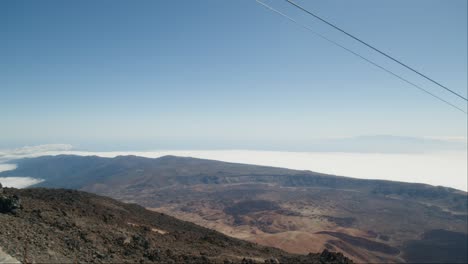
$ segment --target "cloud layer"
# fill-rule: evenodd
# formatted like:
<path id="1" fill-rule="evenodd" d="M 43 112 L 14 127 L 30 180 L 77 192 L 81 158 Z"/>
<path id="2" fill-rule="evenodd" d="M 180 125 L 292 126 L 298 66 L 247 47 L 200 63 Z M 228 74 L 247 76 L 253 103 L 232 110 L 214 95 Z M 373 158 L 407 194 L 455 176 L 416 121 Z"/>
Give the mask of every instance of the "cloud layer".
<path id="1" fill-rule="evenodd" d="M 5 160 L 26 157 L 36 157 L 44 155 L 51 155 L 68 154 L 85 156 L 90 155 L 105 157 L 113 157 L 121 155 L 133 155 L 154 158 L 169 155 L 192 157 L 217 160 L 229 162 L 244 163 L 313 171 L 343 176 L 365 179 L 377 179 L 408 182 L 414 182 L 451 187 L 462 190 L 468 190 L 467 175 L 467 150 L 442 151 L 427 153 L 363 153 L 341 152 L 296 152 L 274 151 L 232 150 L 206 150 L 128 151 L 96 152 L 72 150 L 71 145 L 43 145 L 41 146 L 17 149 L 10 152 L 6 151 L 0 152 L 0 157 Z M 17 182 L 16 186 L 33 182 L 29 179 L 20 182 L 19 179 L 12 179 L 11 182 Z M 14 169 L 14 164 L 0 164 L 0 169 Z M 5 179 L 0 178 L 0 182 L 4 183 Z"/>
<path id="2" fill-rule="evenodd" d="M 55 153 L 63 151 L 67 151 L 72 149 L 72 145 L 66 144 L 47 144 L 45 145 L 27 146 L 19 148 L 12 149 L 8 149 L 0 150 L 0 163 L 4 163 L 10 160 L 29 157 L 36 157 L 46 155 L 52 155 Z"/>
<path id="3" fill-rule="evenodd" d="M 24 188 L 38 183 L 42 181 L 43 180 L 27 177 L 0 177 L 0 183 L 1 183 L 3 187 L 22 188 Z"/>

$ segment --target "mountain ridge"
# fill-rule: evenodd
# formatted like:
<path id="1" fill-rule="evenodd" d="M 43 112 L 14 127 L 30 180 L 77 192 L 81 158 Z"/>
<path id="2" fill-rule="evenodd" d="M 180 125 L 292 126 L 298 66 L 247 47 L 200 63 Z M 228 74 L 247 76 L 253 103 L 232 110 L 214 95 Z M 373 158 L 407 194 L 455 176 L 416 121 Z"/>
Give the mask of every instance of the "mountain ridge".
<path id="1" fill-rule="evenodd" d="M 316 172 L 309 170 L 300 170 L 290 169 L 272 166 L 227 162 L 208 159 L 202 159 L 191 157 L 183 157 L 172 155 L 167 155 L 156 158 L 150 158 L 133 155 L 121 155 L 111 158 L 94 155 L 88 156 L 84 156 L 64 154 L 59 155 L 48 155 L 39 157 L 15 159 L 9 162 L 17 165 L 17 169 L 1 172 L 0 171 L 0 176 L 11 176 L 17 172 L 22 173 L 21 167 L 25 165 L 32 165 L 27 163 L 30 161 L 36 161 L 41 162 L 49 160 L 53 162 L 62 159 L 88 159 L 92 161 L 94 159 L 104 161 L 117 161 L 118 164 L 121 160 L 129 161 L 127 160 L 132 159 L 138 161 L 145 161 L 137 165 L 147 165 L 148 163 L 157 162 L 196 161 L 200 162 L 217 163 L 223 166 L 229 165 L 232 166 L 242 166 L 248 169 L 255 167 L 270 170 L 277 170 L 276 174 L 283 176 L 288 175 L 294 175 L 323 176 L 353 181 L 355 182 L 362 183 L 404 184 L 412 187 L 427 188 L 434 188 L 462 194 L 468 194 L 468 192 L 450 187 L 440 186 L 436 186 L 424 183 L 417 183 L 396 181 L 376 179 L 362 179 L 344 176 Z M 34 185 L 40 187 L 47 183 L 43 182 Z M 111 163 L 110 163 L 106 165 L 116 165 Z M 249 175 L 253 174 L 249 170 Z"/>

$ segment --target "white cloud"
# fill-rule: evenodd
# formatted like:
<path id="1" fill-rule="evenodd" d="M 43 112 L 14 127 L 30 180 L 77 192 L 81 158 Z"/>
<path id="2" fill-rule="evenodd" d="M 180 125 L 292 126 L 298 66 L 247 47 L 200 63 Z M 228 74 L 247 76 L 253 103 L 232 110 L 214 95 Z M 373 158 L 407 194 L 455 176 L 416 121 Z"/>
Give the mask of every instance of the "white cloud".
<path id="1" fill-rule="evenodd" d="M 27 177 L 0 177 L 0 183 L 1 183 L 3 187 L 22 188 L 24 188 L 43 181 L 44 180 Z"/>
<path id="2" fill-rule="evenodd" d="M 0 172 L 5 171 L 12 170 L 16 169 L 16 165 L 14 164 L 0 164 Z"/>
<path id="3" fill-rule="evenodd" d="M 27 146 L 23 147 L 14 149 L 6 149 L 0 150 L 0 162 L 4 162 L 9 160 L 28 157 L 36 157 L 45 155 L 49 155 L 48 153 L 59 151 L 66 151 L 72 149 L 72 145 L 66 144 L 45 144 L 47 145 Z"/>

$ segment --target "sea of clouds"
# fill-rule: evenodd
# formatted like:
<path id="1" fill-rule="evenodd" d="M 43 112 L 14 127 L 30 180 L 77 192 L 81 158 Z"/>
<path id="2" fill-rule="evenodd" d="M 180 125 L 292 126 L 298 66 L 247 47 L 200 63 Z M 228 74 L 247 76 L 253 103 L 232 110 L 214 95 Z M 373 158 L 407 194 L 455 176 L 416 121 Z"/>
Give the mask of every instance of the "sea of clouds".
<path id="1" fill-rule="evenodd" d="M 48 155 L 70 154 L 75 155 L 94 155 L 104 157 L 113 157 L 121 155 L 132 155 L 153 158 L 170 155 L 208 159 L 231 162 L 262 165 L 312 171 L 364 179 L 377 179 L 408 182 L 416 182 L 450 187 L 466 191 L 468 190 L 467 175 L 467 150 L 447 150 L 430 152 L 400 153 L 366 153 L 344 152 L 299 152 L 244 150 L 175 150 L 153 151 L 109 151 L 103 152 L 74 150 L 71 145 L 55 144 L 20 148 L 18 149 L 0 151 L 0 171 L 15 169 L 15 165 L 10 161 L 20 158 Z M 41 179 L 28 178 L 26 174 L 19 177 L 0 178 L 0 183 L 7 186 L 23 188 L 41 181 Z"/>

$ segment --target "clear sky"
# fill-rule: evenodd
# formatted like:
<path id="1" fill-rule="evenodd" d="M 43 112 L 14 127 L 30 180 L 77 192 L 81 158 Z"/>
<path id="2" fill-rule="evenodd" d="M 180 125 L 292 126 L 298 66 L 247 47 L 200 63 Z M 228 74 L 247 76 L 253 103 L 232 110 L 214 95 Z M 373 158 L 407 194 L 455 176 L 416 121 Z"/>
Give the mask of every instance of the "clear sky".
<path id="1" fill-rule="evenodd" d="M 85 146 L 100 144 L 116 145 L 128 148 L 262 148 L 280 143 L 287 150 L 320 138 L 335 138 L 368 135 L 390 135 L 420 137 L 466 137 L 467 127 L 466 116 L 395 78 L 316 37 L 297 25 L 267 10 L 252 0 L 222 1 L 218 0 L 124 1 L 5 1 L 0 2 L 0 147 L 20 146 L 30 144 L 67 143 Z M 467 0 L 406 0 L 374 1 L 315 0 L 298 2 L 347 30 L 391 54 L 463 95 L 467 96 Z M 280 0 L 269 0 L 268 3 L 314 28 L 329 37 L 367 56 L 466 109 L 466 103 L 441 90 L 436 86 L 370 51 Z"/>

